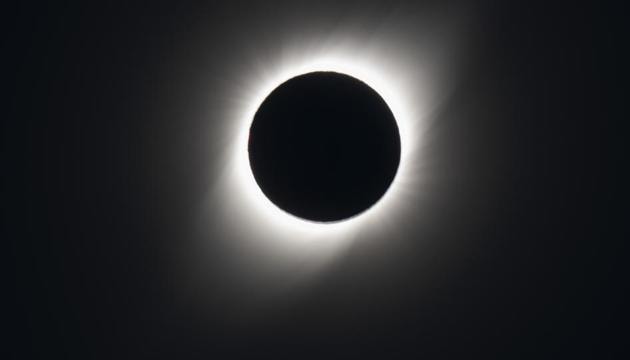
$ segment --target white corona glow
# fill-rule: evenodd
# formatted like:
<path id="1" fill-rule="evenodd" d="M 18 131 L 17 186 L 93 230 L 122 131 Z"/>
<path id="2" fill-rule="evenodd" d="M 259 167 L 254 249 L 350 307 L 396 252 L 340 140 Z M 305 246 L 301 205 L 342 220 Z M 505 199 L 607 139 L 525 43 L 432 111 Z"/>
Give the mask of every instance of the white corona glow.
<path id="1" fill-rule="evenodd" d="M 244 56 L 244 61 L 233 65 L 221 76 L 222 84 L 211 95 L 216 101 L 208 110 L 212 135 L 221 145 L 216 145 L 222 152 L 211 171 L 212 185 L 206 201 L 204 217 L 200 219 L 200 231 L 204 231 L 210 218 L 213 236 L 200 238 L 200 244 L 213 254 L 221 254 L 221 261 L 231 264 L 228 272 L 239 276 L 239 289 L 256 289 L 263 293 L 274 293 L 272 286 L 284 288 L 318 274 L 355 244 L 390 243 L 391 234 L 403 234 L 406 228 L 419 220 L 418 204 L 424 200 L 423 187 L 428 181 L 423 140 L 445 91 L 445 78 L 440 70 L 447 64 L 429 44 L 410 46 L 396 36 L 384 32 L 379 36 L 365 38 L 360 34 L 342 30 L 325 38 L 297 34 L 294 41 L 286 40 L 274 51 L 254 47 L 251 56 Z M 282 210 L 266 197 L 254 179 L 248 156 L 249 131 L 256 112 L 268 95 L 281 84 L 294 77 L 315 71 L 329 71 L 345 74 L 364 82 L 381 96 L 392 112 L 398 127 L 401 145 L 400 162 L 395 176 L 386 193 L 372 207 L 352 218 L 333 223 L 321 223 L 304 220 Z"/>
<path id="2" fill-rule="evenodd" d="M 264 44 L 253 44 L 251 54 L 243 54 L 243 61 L 231 64 L 212 82 L 220 84 L 209 95 L 213 105 L 206 108 L 210 113 L 206 117 L 217 159 L 210 171 L 211 184 L 199 222 L 201 248 L 192 255 L 200 266 L 214 264 L 208 273 L 229 274 L 227 283 L 239 294 L 246 292 L 251 296 L 276 296 L 307 282 L 325 270 L 355 245 L 373 249 L 395 247 L 392 237 L 404 238 L 406 229 L 417 226 L 429 195 L 424 191 L 431 182 L 425 139 L 441 103 L 449 90 L 449 76 L 443 72 L 452 56 L 446 57 L 442 41 L 437 48 L 431 41 L 407 43 L 396 31 L 383 30 L 376 35 L 367 36 L 357 31 L 340 29 L 323 37 L 318 33 L 312 36 L 306 32 L 295 34 L 294 39 L 283 37 L 281 44 L 271 50 Z M 365 83 L 380 95 L 392 112 L 398 127 L 401 145 L 400 162 L 395 176 L 386 193 L 372 207 L 352 218 L 333 223 L 321 223 L 304 220 L 282 210 L 266 197 L 256 182 L 251 169 L 248 153 L 249 131 L 257 110 L 271 92 L 291 78 L 316 71 L 329 71 L 349 75 Z"/>
<path id="3" fill-rule="evenodd" d="M 259 235 L 280 246 L 314 245 L 319 248 L 329 246 L 336 247 L 353 239 L 359 230 L 369 230 L 388 223 L 388 219 L 399 215 L 401 210 L 399 205 L 405 200 L 405 185 L 412 177 L 410 163 L 414 161 L 413 156 L 419 144 L 421 131 L 418 115 L 422 111 L 413 107 L 421 104 L 417 91 L 409 87 L 406 82 L 399 80 L 402 74 L 385 61 L 378 61 L 378 56 L 365 57 L 361 60 L 351 53 L 332 55 L 330 53 L 325 56 L 305 57 L 293 61 L 265 74 L 247 96 L 245 105 L 241 111 L 235 113 L 232 149 L 232 171 L 226 183 L 233 188 L 228 191 L 235 197 L 243 210 L 240 214 L 242 222 L 270 236 Z M 398 126 L 401 143 L 401 152 L 400 163 L 395 177 L 389 188 L 382 198 L 370 208 L 356 216 L 339 222 L 325 223 L 313 222 L 296 217 L 280 209 L 266 197 L 254 179 L 248 156 L 248 139 L 250 126 L 257 110 L 267 96 L 282 83 L 296 76 L 315 71 L 331 71 L 346 74 L 361 80 L 377 92 L 386 102 L 393 114 Z M 254 231 L 250 235 L 256 236 Z"/>

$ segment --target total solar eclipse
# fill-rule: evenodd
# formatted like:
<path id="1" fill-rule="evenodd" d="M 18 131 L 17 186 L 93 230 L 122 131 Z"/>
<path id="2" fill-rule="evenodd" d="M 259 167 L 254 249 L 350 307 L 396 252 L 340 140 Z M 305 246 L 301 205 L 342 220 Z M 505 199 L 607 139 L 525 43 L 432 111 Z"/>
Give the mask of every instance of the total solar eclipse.
<path id="1" fill-rule="evenodd" d="M 255 114 L 250 130 L 248 148 L 250 165 L 256 182 L 267 198 L 281 209 L 300 218 L 317 222 L 336 222 L 356 216 L 374 205 L 386 192 L 395 177 L 400 161 L 400 135 L 393 113 L 380 95 L 361 80 L 337 72 L 312 72 L 291 78 L 272 91 L 262 103 Z"/>

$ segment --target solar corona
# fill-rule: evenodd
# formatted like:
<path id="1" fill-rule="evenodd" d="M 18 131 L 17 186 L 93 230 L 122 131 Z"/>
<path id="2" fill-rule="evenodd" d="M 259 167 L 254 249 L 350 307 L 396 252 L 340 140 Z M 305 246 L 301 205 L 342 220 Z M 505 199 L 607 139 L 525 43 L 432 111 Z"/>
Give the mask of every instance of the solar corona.
<path id="1" fill-rule="evenodd" d="M 231 196 L 230 209 L 225 210 L 226 214 L 238 212 L 239 221 L 267 228 L 266 242 L 290 247 L 317 239 L 317 246 L 332 242 L 345 243 L 359 231 L 384 224 L 404 211 L 405 184 L 417 180 L 416 170 L 410 165 L 419 161 L 417 152 L 422 132 L 423 89 L 405 81 L 400 72 L 379 64 L 373 56 L 359 61 L 347 52 L 330 51 L 328 55 L 298 55 L 286 64 L 260 73 L 255 83 L 240 95 L 245 104 L 229 114 L 235 121 L 232 130 L 235 135 L 229 163 L 232 170 L 218 188 L 220 197 Z M 334 158 L 335 164 L 320 161 L 320 167 L 314 166 L 317 155 L 315 150 L 294 140 L 293 146 L 302 145 L 303 156 L 278 162 L 271 153 L 279 151 L 287 156 L 294 156 L 291 147 L 283 149 L 281 144 L 272 144 L 267 148 L 260 144 L 273 138 L 260 139 L 257 133 L 265 122 L 269 122 L 267 131 L 275 127 L 284 128 L 285 138 L 289 132 L 287 123 L 300 124 L 306 127 L 292 130 L 310 138 L 311 145 L 318 142 L 310 131 L 320 132 L 320 139 L 327 137 L 328 147 L 319 144 L 319 155 L 326 155 L 331 160 L 336 151 L 340 151 L 350 158 L 355 149 L 344 147 L 344 138 L 362 149 L 353 156 L 356 161 L 345 162 L 360 171 L 355 172 L 341 159 Z M 342 172 L 346 181 L 351 181 L 357 174 L 365 178 L 352 186 L 333 181 L 343 177 L 330 175 L 321 169 Z M 283 167 L 285 176 L 298 167 L 303 171 L 279 180 L 270 166 Z M 317 174 L 319 183 L 308 176 L 306 163 L 314 167 L 310 174 Z M 273 181 L 293 182 L 294 187 L 276 186 Z M 369 195 L 362 201 L 351 201 L 361 191 Z M 235 229 L 248 237 L 261 238 L 245 229 Z M 298 97 L 309 110 L 294 106 Z M 329 191 L 328 198 L 316 194 L 323 189 Z M 345 95 L 336 93 L 345 82 Z M 282 109 L 283 99 L 294 104 Z M 314 184 L 319 184 L 320 189 L 304 190 Z M 293 111 L 297 117 L 286 116 L 286 111 Z M 271 110 L 284 116 L 275 119 Z M 296 185 L 295 180 L 300 178 L 308 180 Z M 275 176 L 275 181 L 264 174 Z M 310 161 L 299 162 L 310 157 Z M 283 91 L 292 87 L 293 91 Z"/>

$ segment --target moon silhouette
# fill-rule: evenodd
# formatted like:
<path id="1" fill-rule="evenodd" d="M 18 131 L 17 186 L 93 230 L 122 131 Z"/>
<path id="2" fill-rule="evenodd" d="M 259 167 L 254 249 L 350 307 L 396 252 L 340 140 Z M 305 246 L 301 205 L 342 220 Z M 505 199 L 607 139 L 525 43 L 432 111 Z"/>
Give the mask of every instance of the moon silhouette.
<path id="1" fill-rule="evenodd" d="M 399 129 L 393 113 L 380 95 L 365 83 L 351 76 L 334 72 L 311 72 L 290 79 L 279 86 L 268 95 L 256 112 L 250 128 L 248 150 L 251 169 L 257 184 L 268 199 L 281 209 L 300 218 L 316 222 L 337 222 L 357 216 L 378 202 L 386 192 L 395 177 L 399 165 L 401 149 Z"/>

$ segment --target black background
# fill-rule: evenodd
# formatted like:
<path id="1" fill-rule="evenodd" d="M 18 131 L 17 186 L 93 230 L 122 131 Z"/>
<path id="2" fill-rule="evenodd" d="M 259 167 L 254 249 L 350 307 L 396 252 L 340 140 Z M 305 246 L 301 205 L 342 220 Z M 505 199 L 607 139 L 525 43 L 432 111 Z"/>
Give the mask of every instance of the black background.
<path id="1" fill-rule="evenodd" d="M 624 159 L 622 129 L 627 117 L 622 111 L 623 12 L 600 4 L 540 5 L 508 2 L 446 3 L 365 2 L 217 3 L 198 5 L 23 4 L 7 11 L 4 53 L 8 59 L 9 115 L 3 121 L 3 230 L 9 262 L 8 308 L 9 352 L 16 358 L 183 358 L 352 355 L 381 358 L 408 357 L 413 354 L 435 357 L 554 357 L 619 358 L 628 334 L 621 317 L 627 280 L 622 274 L 625 213 L 621 198 Z M 211 135 L 211 145 L 200 146 L 209 136 L 199 131 L 196 105 L 224 87 L 223 68 L 259 56 L 234 44 L 274 44 L 276 38 L 300 25 L 325 29 L 359 13 L 367 32 L 388 14 L 435 14 L 437 20 L 463 7 L 472 14 L 470 49 L 449 99 L 441 105 L 430 139 L 435 202 L 429 222 L 400 234 L 394 231 L 383 240 L 396 243 L 398 250 L 365 257 L 360 246 L 299 294 L 265 307 L 254 321 L 233 325 L 222 314 L 221 307 L 210 301 L 205 312 L 180 305 L 180 277 L 173 275 L 171 254 L 186 246 L 199 201 L 212 178 L 207 165 L 218 161 L 225 144 L 218 135 Z M 211 281 L 207 296 L 226 297 Z M 221 119 L 214 119 L 216 133 L 221 133 Z M 423 36 L 409 27 L 407 37 Z M 227 236 L 217 229 L 209 238 Z"/>

